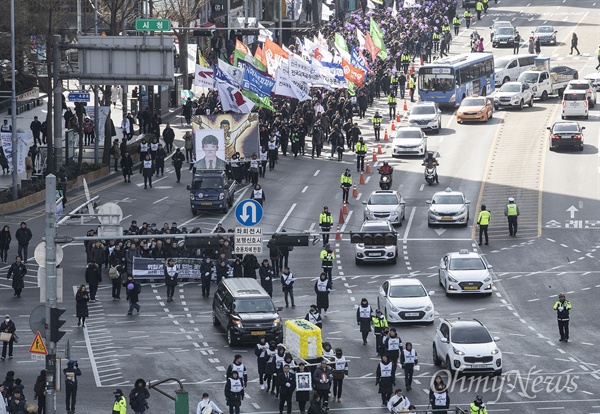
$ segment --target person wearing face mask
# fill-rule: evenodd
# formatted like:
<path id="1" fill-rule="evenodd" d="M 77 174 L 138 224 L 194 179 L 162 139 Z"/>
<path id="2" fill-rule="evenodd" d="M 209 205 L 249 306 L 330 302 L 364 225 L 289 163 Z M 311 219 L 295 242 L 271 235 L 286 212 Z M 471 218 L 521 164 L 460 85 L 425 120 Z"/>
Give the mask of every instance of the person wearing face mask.
<path id="1" fill-rule="evenodd" d="M 348 364 L 342 352 L 342 348 L 336 348 L 335 353 L 333 364 L 333 370 L 332 374 L 333 378 L 333 402 L 341 403 L 341 399 L 343 383 L 344 378 L 348 375 Z"/>
<path id="2" fill-rule="evenodd" d="M 370 307 L 366 298 L 362 298 L 361 303 L 356 312 L 357 324 L 359 325 L 362 336 L 363 341 L 363 345 L 366 345 L 368 336 L 371 331 L 371 319 L 373 315 L 373 311 L 371 307 Z"/>
<path id="3" fill-rule="evenodd" d="M 298 377 L 301 379 L 297 382 L 296 396 L 296 400 L 298 403 L 299 409 L 301 414 L 305 414 L 306 403 L 310 401 L 310 392 L 309 388 L 310 386 L 305 373 L 310 375 L 310 372 L 308 371 L 304 362 L 300 362 L 297 369 L 296 374 L 304 374 Z"/>
<path id="4" fill-rule="evenodd" d="M 211 258 L 207 256 L 200 266 L 201 277 L 202 295 L 203 298 L 210 298 L 210 285 L 212 276 L 213 268 L 213 264 Z"/>
<path id="5" fill-rule="evenodd" d="M 304 319 L 312 323 L 322 329 L 322 319 L 316 305 L 311 305 L 309 311 L 306 315 Z"/>
<path id="6" fill-rule="evenodd" d="M 2 335 L 2 355 L 1 360 L 4 361 L 6 357 L 7 351 L 8 347 L 8 355 L 9 359 L 13 359 L 13 349 L 16 327 L 14 323 L 11 319 L 10 315 L 6 314 L 4 321 L 0 326 L 0 332 Z"/>

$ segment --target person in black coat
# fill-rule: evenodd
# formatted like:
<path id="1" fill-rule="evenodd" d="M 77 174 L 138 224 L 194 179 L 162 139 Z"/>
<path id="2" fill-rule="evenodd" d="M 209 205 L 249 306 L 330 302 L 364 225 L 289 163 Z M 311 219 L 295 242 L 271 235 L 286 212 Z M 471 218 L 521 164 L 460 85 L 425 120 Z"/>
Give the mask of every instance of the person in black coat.
<path id="1" fill-rule="evenodd" d="M 251 278 L 256 279 L 256 270 L 260 267 L 257 259 L 255 255 L 251 254 L 248 254 L 243 257 L 242 263 L 244 270 L 244 278 Z"/>
<path id="2" fill-rule="evenodd" d="M 18 243 L 18 254 L 25 262 L 27 261 L 28 245 L 32 237 L 32 233 L 25 222 L 21 222 L 20 225 L 15 234 L 15 237 Z"/>
<path id="3" fill-rule="evenodd" d="M 21 293 L 24 287 L 24 277 L 27 273 L 27 269 L 25 265 L 21 261 L 21 257 L 16 255 L 15 261 L 10 267 L 7 274 L 7 279 L 13 278 L 12 285 L 14 292 L 14 297 L 20 298 Z"/>
<path id="4" fill-rule="evenodd" d="M 203 298 L 209 298 L 210 294 L 210 286 L 214 264 L 208 255 L 204 260 L 200 266 L 201 280 L 202 294 Z"/>
<path id="5" fill-rule="evenodd" d="M 273 292 L 273 281 L 274 273 L 273 268 L 269 264 L 269 259 L 264 259 L 260 267 L 259 272 L 261 283 L 261 285 L 272 298 Z"/>
<path id="6" fill-rule="evenodd" d="M 173 148 L 173 143 L 175 138 L 175 134 L 173 129 L 170 127 L 170 123 L 167 123 L 165 128 L 163 131 L 162 136 L 165 143 L 165 148 L 167 153 L 168 153 L 172 152 Z"/>
<path id="7" fill-rule="evenodd" d="M 310 404 L 308 412 L 308 414 L 327 414 L 328 411 L 324 410 L 322 406 L 321 397 L 316 391 L 313 395 L 312 399 L 310 400 Z"/>
<path id="8" fill-rule="evenodd" d="M 380 362 L 377 366 L 376 371 L 376 383 L 379 387 L 378 391 L 381 395 L 382 401 L 382 406 L 386 407 L 389 400 L 393 392 L 393 388 L 395 385 L 395 376 L 396 366 L 389 359 L 387 355 L 383 355 Z"/>
<path id="9" fill-rule="evenodd" d="M 164 148 L 163 148 L 162 144 L 159 144 L 158 147 L 155 158 L 155 167 L 156 177 L 158 177 L 160 173 L 164 178 L 164 162 L 167 155 Z"/>
<path id="10" fill-rule="evenodd" d="M 292 410 L 292 398 L 296 385 L 295 374 L 292 372 L 290 372 L 290 365 L 284 365 L 282 374 L 278 374 L 279 394 L 280 398 L 279 405 L 279 412 L 283 414 L 283 408 L 287 403 L 287 414 L 291 414 Z"/>
<path id="11" fill-rule="evenodd" d="M 0 259 L 5 265 L 7 262 L 8 252 L 10 243 L 12 239 L 9 226 L 6 224 L 0 232 Z"/>
<path id="12" fill-rule="evenodd" d="M 310 391 L 305 389 L 306 390 L 299 390 L 297 383 L 296 392 L 296 400 L 298 403 L 299 409 L 301 414 L 305 414 L 305 410 L 306 404 L 310 399 Z M 297 373 L 306 373 L 310 375 L 310 372 L 307 370 L 304 362 L 300 362 L 297 369 Z"/>
<path id="13" fill-rule="evenodd" d="M 314 289 L 316 294 L 316 305 L 320 313 L 321 309 L 325 310 L 324 311 L 324 315 L 327 316 L 327 310 L 329 306 L 329 294 L 332 289 L 331 283 L 328 278 L 326 274 L 322 272 L 319 278 L 315 283 Z"/>
<path id="14" fill-rule="evenodd" d="M 226 379 L 225 391 L 224 391 L 227 402 L 229 409 L 230 414 L 240 414 L 240 409 L 241 403 L 244 398 L 244 388 L 243 381 L 239 377 L 238 371 L 233 371 L 231 377 Z"/>
<path id="15" fill-rule="evenodd" d="M 93 258 L 88 265 L 85 272 L 85 279 L 89 286 L 90 302 L 96 302 L 96 295 L 99 285 L 102 280 L 102 276 L 101 271 L 99 267 Z"/>
<path id="16" fill-rule="evenodd" d="M 371 331 L 371 322 L 373 314 L 373 309 L 370 307 L 366 298 L 362 298 L 360 306 L 357 308 L 356 317 L 358 326 L 359 325 L 362 336 L 363 341 L 363 345 L 366 345 L 368 336 Z"/>
<path id="17" fill-rule="evenodd" d="M 150 396 L 149 392 L 146 386 L 146 382 L 141 378 L 136 380 L 135 386 L 131 391 L 129 395 L 130 403 L 132 408 L 136 414 L 144 414 L 148 406 L 146 401 Z"/>
<path id="18" fill-rule="evenodd" d="M 128 275 L 126 280 L 123 283 L 123 285 L 126 289 L 127 295 L 126 297 L 130 304 L 129 309 L 127 315 L 132 315 L 134 307 L 139 315 L 140 310 L 139 299 L 139 295 L 141 292 L 141 285 L 136 281 L 134 279 L 132 275 Z"/>
<path id="19" fill-rule="evenodd" d="M 164 276 L 165 284 L 167 288 L 167 302 L 172 302 L 175 289 L 178 283 L 178 269 L 175 264 L 173 259 L 169 258 L 166 265 L 164 267 Z"/>
<path id="20" fill-rule="evenodd" d="M 16 326 L 9 315 L 7 314 L 4 320 L 0 325 L 0 332 L 4 333 L 11 334 L 11 338 L 10 341 L 6 342 L 3 341 L 2 354 L 1 360 L 4 361 L 6 357 L 7 346 L 9 359 L 12 359 L 13 353 L 14 335 L 16 331 Z M 6 381 L 4 383 L 9 389 L 9 391 L 12 390 L 12 384 L 8 384 L 9 375 L 8 374 L 13 371 L 9 371 L 6 377 Z"/>
<path id="21" fill-rule="evenodd" d="M 90 299 L 86 287 L 83 283 L 78 289 L 75 297 L 76 303 L 76 315 L 78 319 L 77 326 L 85 327 L 85 319 L 89 316 L 88 303 Z"/>

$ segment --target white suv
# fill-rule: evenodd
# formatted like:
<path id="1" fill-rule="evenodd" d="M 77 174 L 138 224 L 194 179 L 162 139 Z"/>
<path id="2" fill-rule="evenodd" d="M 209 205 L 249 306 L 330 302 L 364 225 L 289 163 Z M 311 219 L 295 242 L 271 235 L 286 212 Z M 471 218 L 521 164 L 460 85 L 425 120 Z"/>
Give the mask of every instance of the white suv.
<path id="1" fill-rule="evenodd" d="M 569 117 L 583 117 L 588 120 L 589 114 L 589 108 L 588 99 L 585 91 L 571 90 L 565 90 L 563 94 L 562 107 L 562 112 L 561 117 L 563 120 Z"/>
<path id="2" fill-rule="evenodd" d="M 448 320 L 442 318 L 436 331 L 433 343 L 433 359 L 434 365 L 439 366 L 443 363 L 447 369 L 454 373 L 466 373 L 502 375 L 502 354 L 496 343 L 500 338 L 492 337 L 487 328 L 479 321 L 475 319 L 469 320 Z"/>
<path id="3" fill-rule="evenodd" d="M 570 80 L 564 93 L 575 91 L 580 92 L 585 91 L 588 102 L 591 109 L 595 108 L 596 96 L 596 91 L 593 85 L 592 81 L 586 79 L 582 80 Z"/>
<path id="4" fill-rule="evenodd" d="M 437 134 L 442 129 L 441 111 L 434 102 L 417 102 L 412 108 L 408 116 L 408 123 L 410 127 L 417 127 L 423 130 L 429 129 L 433 131 Z"/>

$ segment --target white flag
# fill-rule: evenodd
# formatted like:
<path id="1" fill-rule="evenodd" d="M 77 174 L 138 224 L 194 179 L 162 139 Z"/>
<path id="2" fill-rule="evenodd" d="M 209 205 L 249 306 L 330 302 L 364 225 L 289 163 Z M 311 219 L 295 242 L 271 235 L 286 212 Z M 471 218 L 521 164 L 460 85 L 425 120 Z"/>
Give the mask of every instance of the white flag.
<path id="1" fill-rule="evenodd" d="M 417 0 L 404 0 L 403 7 L 404 8 L 414 8 L 419 7 L 419 6 L 416 1 Z"/>
<path id="2" fill-rule="evenodd" d="M 243 69 L 236 67 L 232 66 L 220 59 L 218 61 L 218 68 L 222 70 L 233 82 L 235 82 L 236 86 L 240 86 L 242 82 L 243 78 Z"/>
<path id="3" fill-rule="evenodd" d="M 395 20 L 397 17 L 398 12 L 397 9 L 396 1 L 394 1 L 393 4 L 391 15 Z"/>
<path id="4" fill-rule="evenodd" d="M 214 83 L 213 70 L 198 64 L 195 65 L 194 85 L 199 87 L 203 87 L 213 89 L 214 87 Z"/>
<path id="5" fill-rule="evenodd" d="M 363 32 L 357 27 L 356 30 L 357 35 L 357 39 L 359 43 L 359 46 L 361 50 L 364 50 L 366 38 Z"/>
<path id="6" fill-rule="evenodd" d="M 223 111 L 232 111 L 238 113 L 250 113 L 254 106 L 253 102 L 246 99 L 238 88 L 226 82 L 221 81 L 217 81 L 217 87 Z"/>

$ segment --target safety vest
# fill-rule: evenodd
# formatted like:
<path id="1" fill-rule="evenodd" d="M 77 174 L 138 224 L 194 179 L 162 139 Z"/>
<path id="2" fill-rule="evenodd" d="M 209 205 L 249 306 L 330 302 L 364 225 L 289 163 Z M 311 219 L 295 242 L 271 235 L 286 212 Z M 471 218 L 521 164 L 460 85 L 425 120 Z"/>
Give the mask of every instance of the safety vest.
<path id="1" fill-rule="evenodd" d="M 236 393 L 241 393 L 243 389 L 242 383 L 240 379 L 237 379 L 229 378 L 230 384 L 230 388 L 231 392 Z"/>
<path id="2" fill-rule="evenodd" d="M 150 160 L 144 160 L 143 164 L 143 168 L 146 169 L 151 169 L 152 167 L 152 161 Z"/>
<path id="3" fill-rule="evenodd" d="M 450 31 L 450 26 L 445 24 L 446 25 L 442 25 L 442 32 Z"/>
<path id="4" fill-rule="evenodd" d="M 478 406 L 473 402 L 471 402 L 470 407 L 470 413 L 473 414 L 487 414 L 487 408 L 485 407 L 482 408 Z"/>
<path id="5" fill-rule="evenodd" d="M 390 79 L 391 86 L 392 85 L 397 85 L 398 83 L 398 77 L 394 76 L 393 75 Z"/>
<path id="6" fill-rule="evenodd" d="M 335 256 L 334 252 L 333 251 L 329 252 L 326 250 L 322 250 L 321 255 L 320 253 L 320 258 L 322 261 L 322 266 L 325 267 L 332 267 L 332 263 Z"/>
<path id="7" fill-rule="evenodd" d="M 517 215 L 517 205 L 513 203 L 509 203 L 508 205 L 507 203 L 507 214 L 508 216 L 512 216 Z"/>
<path id="8" fill-rule="evenodd" d="M 439 42 L 440 40 L 440 35 L 438 33 L 434 33 L 432 36 L 432 40 L 435 42 Z"/>
<path id="9" fill-rule="evenodd" d="M 258 169 L 259 165 L 259 161 L 257 160 L 252 160 L 251 159 L 250 164 L 251 169 Z"/>
<path id="10" fill-rule="evenodd" d="M 263 190 L 261 189 L 256 189 L 254 190 L 253 191 L 253 197 L 255 200 L 258 199 L 262 199 L 263 197 Z"/>
<path id="11" fill-rule="evenodd" d="M 258 352 L 259 352 L 258 358 L 264 359 L 264 358 L 268 356 L 268 352 L 267 354 L 269 344 L 262 344 L 258 343 L 256 347 Z"/>
<path id="12" fill-rule="evenodd" d="M 447 394 L 445 391 L 440 393 L 436 392 L 433 393 L 434 397 L 434 403 L 436 407 L 445 407 L 447 404 Z"/>
<path id="13" fill-rule="evenodd" d="M 327 291 L 328 280 L 327 279 L 323 280 L 319 279 L 318 281 L 317 279 L 317 284 L 316 286 L 318 291 L 324 292 Z"/>
<path id="14" fill-rule="evenodd" d="M 360 141 L 355 144 L 355 151 L 358 155 L 362 155 L 366 154 L 366 152 L 367 148 L 365 143 L 363 142 L 361 143 Z"/>
<path id="15" fill-rule="evenodd" d="M 365 307 L 361 306 L 359 309 L 359 318 L 363 318 L 370 319 L 371 317 L 372 310 L 370 307 L 370 306 Z"/>
<path id="16" fill-rule="evenodd" d="M 238 365 L 232 362 L 231 367 L 232 372 L 238 372 L 239 376 L 239 378 L 241 378 L 246 370 L 244 364 L 242 363 Z"/>
<path id="17" fill-rule="evenodd" d="M 280 355 L 278 352 L 275 356 L 275 360 L 276 368 L 277 370 L 281 369 L 282 366 L 285 359 L 285 353 L 284 355 Z"/>
<path id="18" fill-rule="evenodd" d="M 488 225 L 491 217 L 490 211 L 484 210 L 479 213 L 479 214 L 477 223 L 481 225 Z"/>
<path id="19" fill-rule="evenodd" d="M 379 365 L 380 369 L 380 376 L 383 377 L 391 377 L 392 375 L 392 369 L 393 367 L 392 362 L 388 362 L 388 364 L 385 364 L 382 362 L 381 361 Z"/>
<path id="20" fill-rule="evenodd" d="M 387 344 L 387 349 L 391 351 L 395 351 L 400 349 L 400 345 L 401 343 L 400 338 L 396 337 L 388 337 Z"/>
<path id="21" fill-rule="evenodd" d="M 600 59 L 600 48 L 599 47 L 597 51 L 597 55 Z"/>
<path id="22" fill-rule="evenodd" d="M 402 53 L 401 58 L 401 62 L 406 63 L 406 62 L 410 62 L 410 56 L 404 53 Z"/>
<path id="23" fill-rule="evenodd" d="M 396 106 L 397 102 L 396 97 L 391 95 L 389 96 L 388 97 L 388 105 L 391 106 Z"/>
<path id="24" fill-rule="evenodd" d="M 125 414 L 126 412 L 127 404 L 126 400 L 124 396 L 122 396 L 117 400 L 116 400 L 113 406 L 113 411 L 112 409 L 113 414 Z"/>
<path id="25" fill-rule="evenodd" d="M 140 145 L 140 152 L 148 152 L 148 148 L 149 148 L 147 143 L 143 143 L 141 144 Z"/>
<path id="26" fill-rule="evenodd" d="M 324 212 L 320 214 L 319 221 L 321 227 L 330 227 L 332 223 L 332 216 L 330 212 L 328 212 L 326 213 Z"/>
<path id="27" fill-rule="evenodd" d="M 570 302 L 566 300 L 562 303 L 559 299 L 554 305 L 553 309 L 557 311 L 557 319 L 560 320 L 564 321 L 569 320 L 569 311 L 572 307 Z M 563 310 L 558 310 L 559 306 L 563 308 Z"/>
<path id="28" fill-rule="evenodd" d="M 415 82 L 413 78 L 411 77 L 409 80 L 409 89 L 414 89 L 415 87 Z"/>
<path id="29" fill-rule="evenodd" d="M 482 2 L 480 1 L 478 1 L 476 5 L 476 10 L 479 11 L 483 11 L 484 7 Z"/>
<path id="30" fill-rule="evenodd" d="M 469 19 L 472 18 L 473 15 L 468 10 L 464 12 L 464 15 L 465 19 Z"/>
<path id="31" fill-rule="evenodd" d="M 269 141 L 268 144 L 268 149 L 271 150 L 277 150 L 277 143 L 274 141 Z"/>
<path id="32" fill-rule="evenodd" d="M 379 114 L 379 116 L 376 115 L 372 117 L 372 122 L 375 128 L 379 128 L 381 124 L 382 120 L 382 118 Z"/>
<path id="33" fill-rule="evenodd" d="M 343 173 L 340 180 L 341 184 L 347 184 L 351 185 L 352 183 L 352 179 L 351 175 L 347 175 L 344 173 Z"/>
<path id="34" fill-rule="evenodd" d="M 456 25 L 460 25 L 460 20 L 456 15 L 453 19 L 453 24 Z"/>
<path id="35" fill-rule="evenodd" d="M 319 314 L 317 313 L 312 314 L 314 313 L 309 312 L 308 315 L 308 321 L 316 325 L 319 323 L 318 318 Z"/>
<path id="36" fill-rule="evenodd" d="M 155 153 L 158 149 L 158 143 L 152 143 L 150 146 L 152 152 L 153 150 Z"/>
<path id="37" fill-rule="evenodd" d="M 383 328 L 388 326 L 388 324 L 386 318 L 383 316 L 380 317 L 374 316 L 372 318 L 373 325 L 375 329 L 379 328 Z"/>
<path id="38" fill-rule="evenodd" d="M 291 137 L 291 141 L 294 143 L 295 142 L 299 142 L 299 136 L 296 132 L 292 133 Z"/>
<path id="39" fill-rule="evenodd" d="M 405 349 L 403 350 L 404 360 L 405 364 L 414 364 L 417 356 L 416 357 L 416 353 L 414 349 L 412 349 L 409 351 Z"/>
<path id="40" fill-rule="evenodd" d="M 346 369 L 347 363 L 344 357 L 343 356 L 340 358 L 335 357 L 334 364 L 334 369 L 337 371 L 345 371 Z"/>

